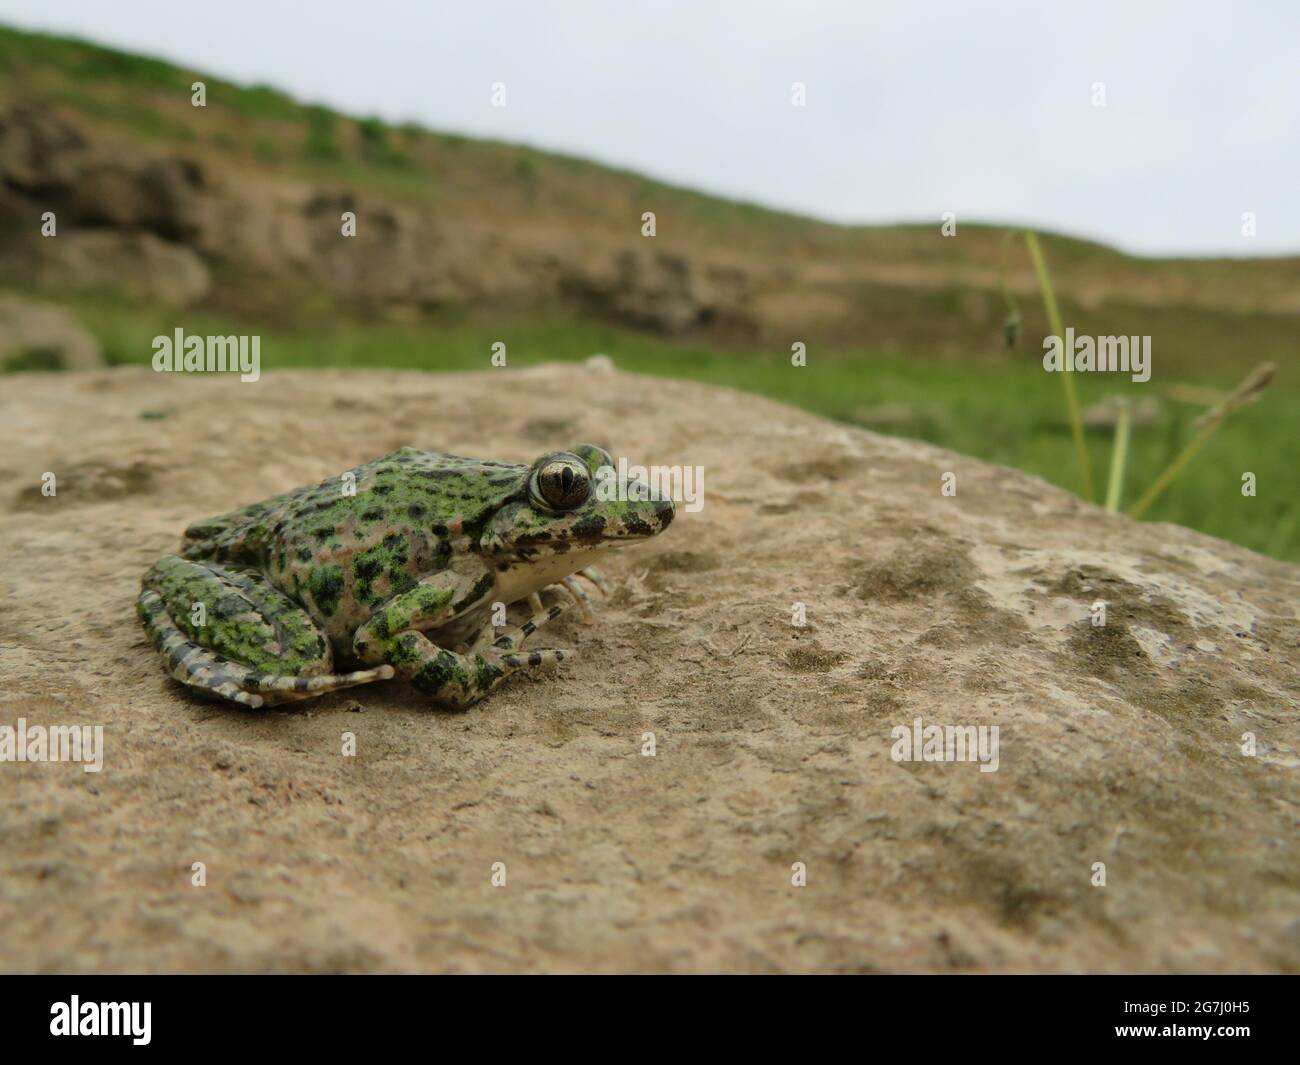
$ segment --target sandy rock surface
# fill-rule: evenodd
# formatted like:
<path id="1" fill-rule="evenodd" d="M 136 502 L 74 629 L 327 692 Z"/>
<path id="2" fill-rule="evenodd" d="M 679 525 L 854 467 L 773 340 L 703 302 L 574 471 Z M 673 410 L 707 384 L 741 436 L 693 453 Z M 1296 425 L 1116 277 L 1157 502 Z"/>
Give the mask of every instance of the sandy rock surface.
<path id="1" fill-rule="evenodd" d="M 381 373 L 268 373 L 256 384 L 127 370 L 9 377 L 0 402 L 4 504 L 0 511 L 0 723 L 104 725 L 106 752 L 98 775 L 69 764 L 0 763 L 0 966 L 7 970 L 881 971 L 1300 970 L 1298 569 L 1187 530 L 1110 517 L 1035 479 L 924 445 L 839 426 L 766 400 L 689 384 L 559 367 L 440 376 Z M 541 634 L 539 646 L 576 647 L 581 657 L 549 678 L 517 679 L 467 713 L 434 709 L 398 680 L 259 714 L 191 698 L 167 679 L 132 612 L 140 575 L 195 520 L 341 471 L 402 444 L 520 461 L 586 439 L 636 461 L 705 466 L 705 508 L 603 565 L 611 593 L 592 628 L 570 613 Z M 998 771 L 969 762 L 893 761 L 891 728 L 923 724 L 999 727 Z M 939 494 L 944 472 L 957 474 L 956 497 Z M 44 472 L 57 474 L 57 496 L 40 494 Z M 205 863 L 207 886 L 191 886 L 193 862 Z M 356 734 L 356 757 L 342 756 L 342 733 Z M 1091 624 L 1095 601 L 1107 603 L 1106 625 Z M 792 625 L 792 604 L 805 603 L 807 625 Z M 791 886 L 794 863 L 806 866 L 806 887 Z"/>

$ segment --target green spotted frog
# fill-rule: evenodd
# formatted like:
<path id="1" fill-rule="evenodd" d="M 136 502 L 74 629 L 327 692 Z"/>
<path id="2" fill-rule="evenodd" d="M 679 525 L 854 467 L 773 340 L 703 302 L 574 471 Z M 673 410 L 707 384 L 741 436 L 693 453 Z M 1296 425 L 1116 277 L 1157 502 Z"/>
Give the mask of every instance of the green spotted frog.
<path id="1" fill-rule="evenodd" d="M 523 650 L 522 642 L 564 608 L 543 606 L 539 592 L 553 585 L 567 592 L 590 620 L 590 600 L 579 578 L 601 585 L 591 563 L 612 547 L 649 539 L 666 529 L 674 517 L 673 501 L 659 497 L 643 482 L 619 482 L 607 451 L 582 443 L 566 451 L 546 453 L 529 466 L 404 448 L 330 479 L 191 525 L 177 554 L 166 554 L 145 574 L 136 610 L 173 678 L 199 693 L 255 708 L 400 676 L 439 703 L 461 708 L 479 701 L 513 673 L 552 666 L 573 656 L 572 650 Z M 505 624 L 505 606 L 523 599 L 533 604 L 533 617 L 519 625 Z"/>

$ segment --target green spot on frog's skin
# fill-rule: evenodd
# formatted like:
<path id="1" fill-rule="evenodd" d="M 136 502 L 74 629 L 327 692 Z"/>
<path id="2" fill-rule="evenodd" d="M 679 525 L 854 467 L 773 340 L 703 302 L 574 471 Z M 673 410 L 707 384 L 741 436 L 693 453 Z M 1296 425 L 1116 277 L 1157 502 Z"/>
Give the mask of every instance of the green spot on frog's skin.
<path id="1" fill-rule="evenodd" d="M 388 575 L 390 583 L 386 595 L 408 588 L 414 583 L 414 577 L 406 568 L 409 558 L 409 545 L 405 536 L 396 532 L 386 535 L 383 542 L 357 554 L 353 560 L 353 572 L 356 582 L 357 597 L 361 602 L 374 604 L 379 598 L 374 586 L 381 575 Z"/>
<path id="2" fill-rule="evenodd" d="M 478 691 L 486 692 L 501 674 L 502 670 L 498 667 L 494 666 L 479 655 L 476 660 L 475 681 Z"/>
<path id="3" fill-rule="evenodd" d="M 467 686 L 468 677 L 455 656 L 441 649 L 431 661 L 425 663 L 413 677 L 412 682 L 417 688 L 435 695 L 450 682 L 455 681 L 463 686 Z"/>
<path id="4" fill-rule="evenodd" d="M 416 585 L 417 581 L 416 577 L 402 570 L 390 570 L 388 574 L 389 578 L 389 595 L 397 595 L 408 591 Z"/>
<path id="5" fill-rule="evenodd" d="M 412 635 L 395 640 L 388 650 L 386 658 L 389 663 L 395 666 L 414 665 L 421 661 L 418 639 Z"/>
<path id="6" fill-rule="evenodd" d="M 453 597 L 450 589 L 420 585 L 410 600 L 391 603 L 375 616 L 374 626 L 377 637 L 383 640 L 412 626 L 418 617 L 426 621 L 437 616 Z"/>
<path id="7" fill-rule="evenodd" d="M 425 585 L 420 588 L 415 597 L 419 610 L 427 616 L 435 614 L 450 602 L 453 594 L 450 589 L 432 587 Z"/>
<path id="8" fill-rule="evenodd" d="M 330 617 L 337 611 L 344 588 L 343 572 L 340 565 L 327 565 L 314 570 L 308 577 L 308 589 L 317 607 L 325 617 Z"/>
<path id="9" fill-rule="evenodd" d="M 361 602 L 369 602 L 376 599 L 373 588 L 374 582 L 384 570 L 385 553 L 381 547 L 373 547 L 357 555 L 353 560 L 353 574 L 356 584 L 356 595 Z"/>

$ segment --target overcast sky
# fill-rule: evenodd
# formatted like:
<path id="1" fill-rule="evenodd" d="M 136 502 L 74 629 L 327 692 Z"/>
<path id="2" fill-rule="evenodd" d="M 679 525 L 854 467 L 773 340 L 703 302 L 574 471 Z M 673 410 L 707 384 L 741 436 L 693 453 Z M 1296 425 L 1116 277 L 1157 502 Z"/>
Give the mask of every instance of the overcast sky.
<path id="1" fill-rule="evenodd" d="M 0 0 L 0 22 L 76 35 L 177 61 L 244 83 L 264 82 L 341 110 L 561 150 L 712 192 L 844 222 L 937 221 L 944 210 L 970 221 L 1016 222 L 1092 237 L 1143 254 L 1300 254 L 1300 0 L 947 2 L 792 0 L 741 2 L 618 0 L 486 0 L 480 3 L 405 0 L 223 0 L 204 4 L 153 0 Z M 1257 236 L 1242 237 L 1242 213 L 1256 215 Z M 793 82 L 806 85 L 806 107 L 792 106 Z M 506 107 L 492 107 L 492 85 L 504 82 Z M 1094 106 L 1097 83 L 1103 84 L 1105 106 Z"/>

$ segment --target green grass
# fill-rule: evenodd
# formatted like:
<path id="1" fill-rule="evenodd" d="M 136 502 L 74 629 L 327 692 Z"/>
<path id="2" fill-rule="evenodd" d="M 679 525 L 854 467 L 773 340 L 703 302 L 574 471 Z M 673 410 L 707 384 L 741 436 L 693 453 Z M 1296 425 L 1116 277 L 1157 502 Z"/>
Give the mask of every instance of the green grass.
<path id="1" fill-rule="evenodd" d="M 791 367 L 788 352 L 723 352 L 697 344 L 678 344 L 637 333 L 563 317 L 487 321 L 453 314 L 418 325 L 349 322 L 324 312 L 329 328 L 299 330 L 233 322 L 228 318 L 134 306 L 120 299 L 83 297 L 74 307 L 84 323 L 99 336 L 112 363 L 148 364 L 152 337 L 181 325 L 188 333 L 259 333 L 264 373 L 284 368 L 368 367 L 432 371 L 488 369 L 492 343 L 506 342 L 510 368 L 557 360 L 575 361 L 603 351 L 623 370 L 698 381 L 760 393 L 834 419 L 901 436 L 919 438 L 967 455 L 1025 470 L 1077 493 L 1079 489 L 1071 439 L 1055 375 L 1044 374 L 1036 352 L 1014 353 L 1000 364 L 926 360 L 867 352 L 811 353 L 807 367 Z M 1147 520 L 1180 523 L 1278 558 L 1300 561 L 1300 514 L 1293 492 L 1296 456 L 1293 427 L 1300 422 L 1300 392 L 1285 380 L 1229 420 L 1148 513 Z M 1134 501 L 1190 439 L 1199 409 L 1165 400 L 1157 425 L 1132 429 L 1122 506 Z M 1075 380 L 1083 407 L 1116 393 L 1139 399 L 1155 394 L 1154 384 L 1135 384 L 1117 375 L 1077 374 Z M 1085 442 L 1094 471 L 1100 478 L 1109 463 L 1112 433 L 1089 431 Z M 1207 372 L 1182 382 L 1226 389 L 1236 386 L 1240 374 Z M 1241 474 L 1256 473 L 1257 497 L 1241 496 Z M 430 439 L 413 444 L 440 445 L 433 429 Z"/>

